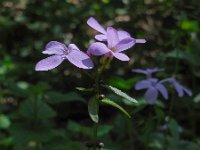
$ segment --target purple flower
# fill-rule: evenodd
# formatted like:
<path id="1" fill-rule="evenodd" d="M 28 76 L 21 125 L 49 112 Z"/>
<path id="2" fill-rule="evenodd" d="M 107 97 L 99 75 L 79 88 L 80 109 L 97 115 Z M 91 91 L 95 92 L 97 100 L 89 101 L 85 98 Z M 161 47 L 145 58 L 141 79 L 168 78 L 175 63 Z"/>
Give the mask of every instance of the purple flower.
<path id="1" fill-rule="evenodd" d="M 109 34 L 97 21 L 97 20 L 92 17 L 91 17 L 87 20 L 87 24 L 94 29 L 101 33 L 101 34 L 96 35 L 95 38 L 96 39 L 99 41 L 107 41 L 108 36 L 106 35 Z M 127 38 L 131 38 L 131 35 L 127 32 L 123 30 L 120 30 L 116 33 L 118 36 L 120 42 L 121 40 Z M 136 43 L 144 43 L 147 41 L 144 39 L 136 39 L 132 38 L 133 40 L 133 46 Z"/>
<path id="2" fill-rule="evenodd" d="M 145 96 L 144 96 L 148 103 L 150 104 L 154 104 L 157 98 L 158 98 L 158 94 L 161 93 L 162 96 L 166 99 L 168 99 L 168 93 L 166 89 L 161 83 L 161 81 L 158 82 L 158 79 L 154 78 L 150 78 L 152 79 L 143 80 L 136 83 L 135 88 L 137 90 L 147 89 L 146 93 L 145 91 Z"/>
<path id="3" fill-rule="evenodd" d="M 151 69 L 145 69 L 147 70 L 141 69 L 132 69 L 133 72 L 145 74 L 147 78 L 152 78 L 152 74 L 154 73 L 163 71 L 163 69 L 155 68 Z"/>
<path id="4" fill-rule="evenodd" d="M 47 71 L 55 68 L 59 65 L 65 60 L 67 60 L 74 65 L 79 68 L 86 69 L 92 69 L 93 67 L 94 66 L 92 61 L 88 55 L 81 51 L 79 49 L 75 44 L 69 44 L 68 48 L 65 44 L 55 41 L 51 41 L 46 45 L 45 50 L 41 53 L 45 54 L 52 55 L 40 61 L 36 64 L 35 70 L 38 71 Z"/>
<path id="5" fill-rule="evenodd" d="M 88 53 L 92 54 L 93 55 L 98 56 L 106 54 L 110 56 L 111 57 L 115 56 L 114 57 L 122 61 L 129 61 L 129 57 L 121 52 L 128 49 L 129 48 L 133 46 L 133 41 L 134 39 L 130 37 L 125 38 L 121 40 L 120 40 L 116 30 L 114 28 L 110 27 L 108 27 L 107 30 L 107 47 L 105 44 L 100 42 L 96 42 L 90 45 L 90 47 L 88 49 Z"/>
<path id="6" fill-rule="evenodd" d="M 161 83 L 169 82 L 175 89 L 177 92 L 179 97 L 180 97 L 184 96 L 184 92 L 185 93 L 190 96 L 192 96 L 192 92 L 188 89 L 184 87 L 178 82 L 173 78 L 169 78 L 162 80 Z"/>

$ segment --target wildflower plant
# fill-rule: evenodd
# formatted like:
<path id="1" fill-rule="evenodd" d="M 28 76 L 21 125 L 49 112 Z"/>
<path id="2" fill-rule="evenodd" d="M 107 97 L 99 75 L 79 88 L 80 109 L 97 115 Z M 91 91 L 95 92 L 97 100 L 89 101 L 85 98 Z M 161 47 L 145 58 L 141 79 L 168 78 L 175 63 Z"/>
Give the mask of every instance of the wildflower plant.
<path id="1" fill-rule="evenodd" d="M 144 39 L 138 39 L 132 38 L 128 32 L 121 30 L 117 30 L 112 27 L 107 27 L 105 30 L 92 16 L 87 22 L 89 26 L 96 30 L 100 32 L 101 34 L 94 36 L 99 42 L 92 43 L 89 47 L 86 53 L 82 51 L 74 44 L 70 44 L 67 46 L 64 44 L 56 41 L 52 41 L 48 43 L 42 53 L 50 56 L 38 62 L 35 67 L 35 71 L 48 71 L 53 69 L 60 65 L 63 61 L 67 60 L 75 66 L 82 69 L 89 69 L 93 69 L 94 85 L 92 89 L 90 89 L 93 93 L 93 95 L 88 102 L 88 111 L 90 116 L 94 123 L 94 134 L 92 148 L 95 150 L 97 143 L 97 132 L 99 120 L 99 107 L 101 103 L 115 107 L 129 117 L 130 117 L 129 113 L 123 108 L 120 105 L 106 97 L 102 92 L 101 89 L 104 88 L 108 89 L 112 91 L 116 94 L 122 97 L 131 102 L 138 103 L 135 99 L 129 96 L 125 93 L 118 89 L 109 85 L 104 84 L 100 83 L 102 73 L 106 70 L 108 66 L 111 62 L 114 57 L 122 61 L 128 61 L 131 59 L 123 52 L 133 46 L 137 43 L 144 43 L 147 41 Z M 92 60 L 94 56 L 101 56 L 99 65 L 95 66 Z M 80 90 L 88 90 L 87 88 L 77 88 Z"/>
<path id="2" fill-rule="evenodd" d="M 145 100 L 150 104 L 155 104 L 156 100 L 158 99 L 159 93 L 163 96 L 165 100 L 169 99 L 168 92 L 165 86 L 164 87 L 165 82 L 166 84 L 170 84 L 177 92 L 179 97 L 182 97 L 184 94 L 185 93 L 190 96 L 192 96 L 192 92 L 188 89 L 183 86 L 173 78 L 168 78 L 160 80 L 156 78 L 152 77 L 153 73 L 155 73 L 163 71 L 163 69 L 155 68 L 153 69 L 145 69 L 147 70 L 139 69 L 135 69 L 131 70 L 134 72 L 139 73 L 146 75 L 146 79 L 144 80 L 138 81 L 135 85 L 135 90 L 138 90 L 147 89 L 144 96 Z"/>
<path id="3" fill-rule="evenodd" d="M 51 56 L 41 60 L 36 64 L 35 69 L 37 71 L 48 71 L 53 69 L 57 67 L 64 61 L 68 61 L 75 66 L 79 68 L 94 71 L 88 75 L 92 77 L 94 84 L 92 88 L 78 87 L 77 89 L 81 91 L 89 91 L 93 93 L 91 98 L 88 101 L 88 110 L 90 118 L 94 122 L 93 139 L 92 143 L 89 148 L 96 150 L 98 144 L 97 135 L 99 120 L 99 108 L 101 104 L 105 104 L 116 108 L 130 118 L 130 115 L 124 108 L 114 101 L 110 100 L 107 95 L 104 94 L 102 89 L 107 89 L 111 91 L 115 94 L 133 103 L 137 103 L 137 100 L 131 97 L 119 89 L 110 85 L 101 82 L 102 74 L 108 67 L 111 62 L 113 58 L 115 58 L 121 61 L 126 62 L 131 59 L 125 54 L 126 50 L 132 48 L 135 44 L 140 43 L 144 43 L 147 41 L 144 39 L 138 39 L 134 38 L 126 31 L 122 30 L 118 30 L 110 26 L 110 27 L 105 28 L 99 24 L 97 20 L 91 17 L 87 20 L 87 24 L 92 28 L 101 33 L 100 34 L 95 35 L 96 42 L 90 44 L 86 52 L 82 51 L 74 44 L 69 44 L 68 46 L 60 42 L 54 41 L 49 42 L 41 53 L 49 55 Z M 132 72 L 137 73 L 144 74 L 147 78 L 139 81 L 135 84 L 135 90 L 146 90 L 144 97 L 148 104 L 154 105 L 160 94 L 165 100 L 168 100 L 170 96 L 168 91 L 165 85 L 170 84 L 177 92 L 179 97 L 181 97 L 185 94 L 191 96 L 192 92 L 188 89 L 183 86 L 173 78 L 159 79 L 154 77 L 154 74 L 165 71 L 162 69 L 155 68 L 146 70 L 140 69 L 133 69 Z M 93 63 L 94 56 L 100 56 L 98 64 Z"/>

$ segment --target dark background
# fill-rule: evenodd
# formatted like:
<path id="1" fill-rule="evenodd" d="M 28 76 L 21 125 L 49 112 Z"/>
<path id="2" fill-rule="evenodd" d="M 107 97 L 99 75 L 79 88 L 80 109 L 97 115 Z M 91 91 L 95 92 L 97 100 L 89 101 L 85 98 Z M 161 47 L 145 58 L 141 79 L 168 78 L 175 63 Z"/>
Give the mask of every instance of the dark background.
<path id="1" fill-rule="evenodd" d="M 89 87 L 93 86 L 93 81 L 85 75 L 83 70 L 76 68 L 67 61 L 55 69 L 48 72 L 38 72 L 34 71 L 35 64 L 46 56 L 41 53 L 47 43 L 54 40 L 66 43 L 76 43 L 82 51 L 86 51 L 96 32 L 85 23 L 90 16 L 95 17 L 103 26 L 111 26 L 128 31 L 134 38 L 146 38 L 147 44 L 137 44 L 126 52 L 131 59 L 128 63 L 113 59 L 109 69 L 103 75 L 102 80 L 126 92 L 131 96 L 141 101 L 138 105 L 134 104 L 124 103 L 121 99 L 104 90 L 105 94 L 114 99 L 130 112 L 132 119 L 130 120 L 115 109 L 108 106 L 100 106 L 100 115 L 99 140 L 105 144 L 105 149 L 122 150 L 196 150 L 200 149 L 199 112 L 200 108 L 200 87 L 199 83 L 200 75 L 200 41 L 199 37 L 200 29 L 200 5 L 199 0 L 99 0 L 50 0 L 46 1 L 36 0 L 0 0 L 0 7 L 0 150 L 81 150 L 86 149 L 85 144 L 91 141 L 92 133 L 92 124 L 87 111 L 87 101 L 93 95 L 88 92 L 79 92 L 75 87 Z M 144 91 L 134 91 L 134 84 L 144 77 L 131 72 L 132 68 L 153 68 L 155 67 L 162 68 L 166 71 L 157 75 L 158 78 L 175 77 L 179 82 L 193 91 L 193 96 L 180 98 L 169 88 L 171 92 L 169 101 L 164 101 L 161 96 L 155 106 L 148 106 L 143 99 Z M 91 69 L 88 73 L 93 73 Z"/>

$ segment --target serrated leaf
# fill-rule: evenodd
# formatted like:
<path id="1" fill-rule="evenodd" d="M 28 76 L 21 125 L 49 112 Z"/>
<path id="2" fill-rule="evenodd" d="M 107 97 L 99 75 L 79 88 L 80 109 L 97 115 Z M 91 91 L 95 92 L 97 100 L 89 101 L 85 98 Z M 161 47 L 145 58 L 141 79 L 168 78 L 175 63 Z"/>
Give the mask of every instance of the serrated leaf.
<path id="1" fill-rule="evenodd" d="M 123 92 L 119 89 L 115 87 L 111 86 L 106 86 L 107 88 L 111 90 L 116 94 L 126 99 L 127 100 L 128 100 L 132 102 L 137 103 L 137 100 L 131 97 L 125 93 Z"/>
<path id="2" fill-rule="evenodd" d="M 99 119 L 98 114 L 99 109 L 99 105 L 98 100 L 94 99 L 96 98 L 91 98 L 88 103 L 88 111 L 91 118 L 95 123 L 98 123 Z"/>
<path id="3" fill-rule="evenodd" d="M 101 101 L 106 104 L 114 107 L 118 109 L 122 112 L 127 116 L 130 118 L 131 118 L 131 117 L 127 111 L 119 105 L 116 103 L 106 98 L 102 99 Z"/>

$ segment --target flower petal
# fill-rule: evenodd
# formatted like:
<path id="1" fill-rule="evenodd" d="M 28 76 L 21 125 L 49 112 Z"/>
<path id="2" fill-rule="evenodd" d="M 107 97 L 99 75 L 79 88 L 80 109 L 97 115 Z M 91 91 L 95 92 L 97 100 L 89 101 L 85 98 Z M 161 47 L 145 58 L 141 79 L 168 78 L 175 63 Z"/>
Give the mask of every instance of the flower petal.
<path id="1" fill-rule="evenodd" d="M 125 38 L 118 42 L 116 46 L 115 47 L 116 52 L 120 52 L 128 49 L 132 47 L 135 43 L 135 39 L 134 39 L 130 37 L 126 38 Z"/>
<path id="2" fill-rule="evenodd" d="M 166 89 L 162 84 L 158 83 L 157 83 L 155 87 L 162 95 L 165 99 L 168 99 L 168 93 Z"/>
<path id="3" fill-rule="evenodd" d="M 136 43 L 146 43 L 146 40 L 144 39 L 135 39 L 136 41 Z"/>
<path id="4" fill-rule="evenodd" d="M 151 86 L 151 82 L 150 82 L 147 80 L 144 80 L 137 82 L 135 86 L 135 89 L 138 90 L 149 88 Z"/>
<path id="5" fill-rule="evenodd" d="M 47 71 L 55 68 L 62 63 L 64 59 L 59 55 L 54 55 L 49 57 L 48 57 L 40 61 L 36 64 L 35 70 L 38 71 Z"/>
<path id="6" fill-rule="evenodd" d="M 184 87 L 183 88 L 183 89 L 187 95 L 192 96 L 192 92 L 188 89 Z"/>
<path id="7" fill-rule="evenodd" d="M 130 59 L 126 54 L 120 53 L 112 53 L 114 57 L 122 61 L 129 61 Z"/>
<path id="8" fill-rule="evenodd" d="M 140 73 L 145 74 L 147 74 L 147 71 L 143 69 L 132 69 L 132 72 Z"/>
<path id="9" fill-rule="evenodd" d="M 153 88 L 155 87 L 150 87 L 146 92 L 144 98 L 145 96 L 145 98 L 149 104 L 154 104 L 158 96 L 158 92 L 157 89 Z"/>
<path id="10" fill-rule="evenodd" d="M 182 97 L 184 94 L 183 87 L 177 82 L 176 81 L 173 85 L 175 88 L 177 92 L 179 97 Z"/>
<path id="11" fill-rule="evenodd" d="M 81 50 L 74 44 L 69 44 L 68 47 L 70 50 L 74 50 L 72 49 L 76 50 L 80 50 L 79 51 Z"/>
<path id="12" fill-rule="evenodd" d="M 110 27 L 108 27 L 107 30 L 107 35 L 106 33 L 107 37 L 108 48 L 114 48 L 115 46 L 119 41 L 118 33 L 117 32 L 114 28 Z"/>
<path id="13" fill-rule="evenodd" d="M 107 36 L 103 34 L 99 34 L 95 36 L 95 40 L 96 39 L 99 41 L 107 41 Z"/>
<path id="14" fill-rule="evenodd" d="M 95 66 L 94 65 L 91 59 L 88 55 L 81 51 L 80 50 L 72 49 L 68 55 L 66 55 L 66 58 L 74 65 L 79 68 L 86 69 L 91 69 Z"/>
<path id="15" fill-rule="evenodd" d="M 120 31 L 117 31 L 119 39 L 120 40 L 124 39 L 128 37 L 131 37 L 131 35 L 127 32 L 123 30 L 118 30 Z"/>
<path id="16" fill-rule="evenodd" d="M 45 50 L 41 53 L 46 54 L 50 54 L 48 55 L 56 54 L 60 55 L 64 53 L 63 52 L 66 48 L 66 46 L 62 43 L 56 41 L 52 41 L 50 42 L 46 45 Z"/>
<path id="17" fill-rule="evenodd" d="M 90 17 L 87 21 L 87 23 L 89 26 L 103 34 L 106 34 L 106 30 L 97 22 L 97 20 L 92 17 Z"/>
<path id="18" fill-rule="evenodd" d="M 106 45 L 102 43 L 98 42 L 94 42 L 96 43 L 91 44 L 89 48 L 88 47 L 88 52 L 92 54 L 93 55 L 94 55 L 98 56 L 103 55 L 111 51 L 112 50 L 108 49 Z"/>
<path id="19" fill-rule="evenodd" d="M 175 82 L 173 78 L 167 78 L 162 80 L 158 83 L 163 83 L 168 82 L 172 84 Z"/>

